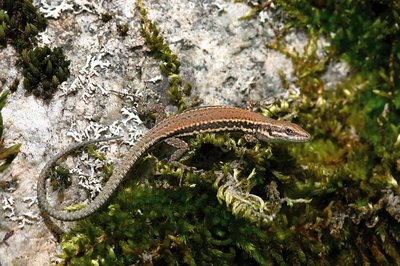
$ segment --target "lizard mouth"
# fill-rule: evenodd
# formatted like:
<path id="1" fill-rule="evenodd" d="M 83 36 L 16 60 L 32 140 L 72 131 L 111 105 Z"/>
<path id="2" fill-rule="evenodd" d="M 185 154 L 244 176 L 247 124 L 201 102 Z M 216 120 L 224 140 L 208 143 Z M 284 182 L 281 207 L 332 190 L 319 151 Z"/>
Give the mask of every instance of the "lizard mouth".
<path id="1" fill-rule="evenodd" d="M 310 140 L 311 139 L 311 135 L 308 132 L 304 131 L 303 134 L 299 135 L 297 135 L 296 140 L 293 141 L 300 142 L 306 142 Z"/>

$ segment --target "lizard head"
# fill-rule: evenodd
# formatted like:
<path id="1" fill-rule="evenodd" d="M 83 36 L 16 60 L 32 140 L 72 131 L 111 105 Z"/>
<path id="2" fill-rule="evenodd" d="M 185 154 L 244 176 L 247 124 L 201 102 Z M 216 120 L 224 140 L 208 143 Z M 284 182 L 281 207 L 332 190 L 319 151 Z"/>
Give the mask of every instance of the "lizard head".
<path id="1" fill-rule="evenodd" d="M 288 122 L 281 121 L 277 121 L 277 123 L 261 125 L 258 130 L 258 139 L 266 141 L 283 141 L 300 142 L 304 142 L 308 141 L 311 137 L 309 133 L 302 128 L 296 124 Z"/>

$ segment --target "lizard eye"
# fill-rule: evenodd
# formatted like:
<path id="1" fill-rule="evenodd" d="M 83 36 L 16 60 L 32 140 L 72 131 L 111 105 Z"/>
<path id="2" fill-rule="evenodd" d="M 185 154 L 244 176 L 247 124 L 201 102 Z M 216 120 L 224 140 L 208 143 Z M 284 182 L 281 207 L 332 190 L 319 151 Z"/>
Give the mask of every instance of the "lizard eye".
<path id="1" fill-rule="evenodd" d="M 293 135 L 294 133 L 294 131 L 292 129 L 288 128 L 286 128 L 285 131 L 285 133 L 289 135 Z"/>

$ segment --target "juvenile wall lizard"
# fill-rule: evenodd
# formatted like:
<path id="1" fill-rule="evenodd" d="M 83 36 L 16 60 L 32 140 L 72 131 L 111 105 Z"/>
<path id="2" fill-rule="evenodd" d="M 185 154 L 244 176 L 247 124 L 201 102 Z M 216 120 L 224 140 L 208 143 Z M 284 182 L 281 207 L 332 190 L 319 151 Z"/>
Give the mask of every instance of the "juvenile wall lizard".
<path id="1" fill-rule="evenodd" d="M 160 122 L 145 134 L 128 152 L 124 157 L 123 162 L 116 168 L 101 192 L 95 199 L 82 209 L 72 212 L 63 211 L 54 209 L 49 203 L 46 196 L 46 181 L 49 172 L 56 162 L 62 157 L 86 145 L 102 141 L 106 141 L 114 138 L 87 141 L 72 145 L 52 158 L 44 167 L 39 177 L 37 188 L 37 195 L 40 208 L 54 218 L 65 221 L 72 221 L 82 219 L 88 216 L 103 206 L 112 195 L 136 162 L 148 149 L 157 143 L 166 139 L 173 137 L 193 136 L 201 133 L 212 132 L 237 132 L 250 133 L 259 140 L 264 141 L 271 141 L 280 140 L 294 142 L 304 142 L 310 140 L 310 135 L 298 125 L 289 122 L 279 121 L 264 117 L 260 114 L 239 108 L 219 106 L 211 106 L 192 109 L 166 119 Z"/>

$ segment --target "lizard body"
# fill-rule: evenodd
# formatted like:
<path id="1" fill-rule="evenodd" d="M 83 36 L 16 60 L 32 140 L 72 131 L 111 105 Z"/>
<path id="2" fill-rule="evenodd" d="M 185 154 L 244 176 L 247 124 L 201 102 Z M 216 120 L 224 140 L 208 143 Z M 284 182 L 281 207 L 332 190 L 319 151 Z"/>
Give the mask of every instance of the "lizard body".
<path id="1" fill-rule="evenodd" d="M 254 135 L 258 140 L 265 141 L 274 141 L 278 140 L 294 142 L 304 142 L 310 139 L 310 135 L 298 125 L 291 123 L 282 121 L 278 121 L 247 110 L 233 107 L 217 106 L 211 106 L 192 109 L 166 119 L 157 124 L 150 130 L 137 142 L 133 145 L 125 156 L 121 164 L 117 166 L 114 172 L 105 185 L 102 191 L 95 199 L 82 209 L 76 211 L 70 212 L 54 209 L 47 200 L 46 195 L 46 180 L 49 172 L 58 159 L 86 145 L 102 141 L 106 141 L 114 138 L 87 141 L 73 145 L 55 156 L 45 165 L 39 177 L 37 189 L 37 195 L 40 208 L 51 216 L 59 220 L 68 221 L 72 221 L 82 219 L 88 216 L 103 206 L 117 189 L 129 171 L 141 156 L 150 148 L 157 143 L 172 137 L 194 136 L 195 135 L 208 132 L 241 132 Z"/>

